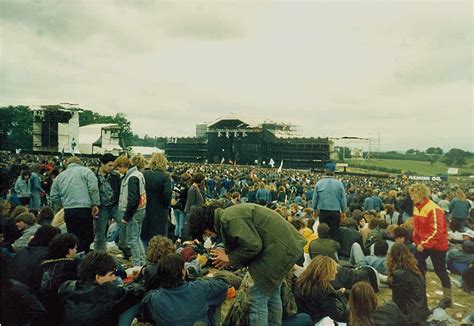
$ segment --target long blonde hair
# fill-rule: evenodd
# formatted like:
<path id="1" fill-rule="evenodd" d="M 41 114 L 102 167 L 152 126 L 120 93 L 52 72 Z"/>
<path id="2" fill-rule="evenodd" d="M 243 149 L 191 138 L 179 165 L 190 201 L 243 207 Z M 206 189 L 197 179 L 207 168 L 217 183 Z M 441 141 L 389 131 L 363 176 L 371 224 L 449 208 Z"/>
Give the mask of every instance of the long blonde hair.
<path id="1" fill-rule="evenodd" d="M 463 190 L 459 189 L 458 188 L 455 192 L 455 196 L 461 201 L 465 201 L 466 200 L 466 196 Z"/>
<path id="2" fill-rule="evenodd" d="M 149 162 L 148 166 L 151 170 L 155 170 L 162 171 L 162 172 L 166 171 L 167 166 L 168 162 L 164 154 L 157 152 L 155 153 L 154 153 Z"/>
<path id="3" fill-rule="evenodd" d="M 337 271 L 337 265 L 336 261 L 329 257 L 325 256 L 319 255 L 311 261 L 309 265 L 304 271 L 297 279 L 296 284 L 300 291 L 303 296 L 310 296 L 315 293 L 318 288 L 329 289 L 334 289 L 331 284 L 333 278 Z"/>

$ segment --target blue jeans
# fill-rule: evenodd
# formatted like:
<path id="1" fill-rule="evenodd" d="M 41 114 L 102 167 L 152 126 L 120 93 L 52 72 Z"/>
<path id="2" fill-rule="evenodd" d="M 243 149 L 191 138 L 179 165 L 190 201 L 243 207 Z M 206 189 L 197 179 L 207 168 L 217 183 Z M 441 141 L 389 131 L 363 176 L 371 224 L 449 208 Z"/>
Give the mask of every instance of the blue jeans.
<path id="1" fill-rule="evenodd" d="M 138 303 L 128 308 L 119 315 L 118 326 L 129 326 L 131 325 L 133 320 L 138 313 L 142 303 Z"/>
<path id="2" fill-rule="evenodd" d="M 118 206 L 116 205 L 111 207 L 100 206 L 98 216 L 94 220 L 94 235 L 95 233 L 94 242 L 94 250 L 99 251 L 106 252 L 106 232 L 109 218 L 113 218 L 116 222 L 120 229 L 119 243 L 118 246 L 121 247 L 126 247 L 125 228 L 120 227 L 122 223 L 122 220 L 118 210 Z"/>
<path id="3" fill-rule="evenodd" d="M 126 225 L 126 236 L 128 248 L 130 249 L 131 255 L 131 259 L 134 266 L 144 266 L 146 259 L 144 246 L 140 238 L 142 226 L 143 221 L 145 217 L 145 210 L 141 210 L 136 212 L 131 220 Z"/>
<path id="4" fill-rule="evenodd" d="M 351 248 L 350 257 L 350 262 L 352 265 L 356 265 L 362 261 L 363 261 L 365 256 L 361 247 L 359 243 L 354 243 Z"/>
<path id="5" fill-rule="evenodd" d="M 311 316 L 305 313 L 299 313 L 295 315 L 283 320 L 283 326 L 311 326 L 315 324 L 312 321 Z"/>
<path id="6" fill-rule="evenodd" d="M 281 325 L 282 325 L 282 317 L 283 313 L 281 297 L 280 295 L 281 281 L 272 292 L 268 294 L 264 293 L 255 285 L 249 289 L 249 304 L 250 312 L 249 317 L 251 326 Z"/>
<path id="7" fill-rule="evenodd" d="M 186 221 L 186 213 L 183 211 L 179 209 L 173 209 L 176 220 L 176 225 L 174 235 L 182 238 L 184 226 Z"/>

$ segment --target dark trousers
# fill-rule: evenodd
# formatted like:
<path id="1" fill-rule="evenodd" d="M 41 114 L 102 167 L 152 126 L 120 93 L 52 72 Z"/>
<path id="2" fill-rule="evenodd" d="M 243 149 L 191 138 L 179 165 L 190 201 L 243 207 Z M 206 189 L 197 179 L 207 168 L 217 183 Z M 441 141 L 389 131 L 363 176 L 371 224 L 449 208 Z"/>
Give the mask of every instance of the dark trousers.
<path id="1" fill-rule="evenodd" d="M 339 242 L 339 237 L 340 215 L 341 215 L 340 211 L 320 210 L 319 215 L 319 219 L 320 223 L 325 223 L 329 226 L 330 230 L 330 235 L 332 239 Z"/>
<path id="2" fill-rule="evenodd" d="M 449 276 L 447 271 L 446 260 L 446 251 L 443 251 L 426 249 L 422 252 L 416 251 L 416 257 L 420 271 L 425 275 L 427 267 L 426 266 L 426 259 L 428 256 L 431 258 L 436 275 L 438 276 L 442 283 L 443 288 L 451 288 L 451 284 Z"/>
<path id="3" fill-rule="evenodd" d="M 93 226 L 93 219 L 92 215 L 91 208 L 73 208 L 69 209 L 64 209 L 64 217 L 67 228 L 68 233 L 71 233 L 77 236 L 79 240 L 77 252 L 83 252 L 88 253 L 90 246 L 94 239 Z"/>

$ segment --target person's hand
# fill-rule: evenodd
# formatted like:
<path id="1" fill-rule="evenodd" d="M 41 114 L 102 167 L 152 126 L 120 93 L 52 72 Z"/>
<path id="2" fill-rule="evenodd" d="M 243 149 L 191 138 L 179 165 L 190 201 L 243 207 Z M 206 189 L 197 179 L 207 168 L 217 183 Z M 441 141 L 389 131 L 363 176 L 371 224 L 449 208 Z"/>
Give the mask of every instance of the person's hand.
<path id="1" fill-rule="evenodd" d="M 124 220 L 123 218 L 122 221 L 123 224 L 128 224 L 128 221 Z"/>
<path id="2" fill-rule="evenodd" d="M 99 207 L 97 206 L 92 206 L 92 216 L 96 217 L 98 215 L 99 211 Z"/>
<path id="3" fill-rule="evenodd" d="M 346 291 L 346 288 L 342 287 L 344 288 L 340 288 L 339 290 L 343 295 Z"/>
<path id="4" fill-rule="evenodd" d="M 423 252 L 424 250 L 424 248 L 421 244 L 417 246 L 417 251 L 419 252 Z"/>
<path id="5" fill-rule="evenodd" d="M 224 250 L 220 249 L 216 249 L 211 251 L 212 258 L 213 262 L 212 261 L 213 266 L 219 269 L 222 269 L 227 267 L 231 265 L 230 262 L 228 255 L 226 254 Z"/>

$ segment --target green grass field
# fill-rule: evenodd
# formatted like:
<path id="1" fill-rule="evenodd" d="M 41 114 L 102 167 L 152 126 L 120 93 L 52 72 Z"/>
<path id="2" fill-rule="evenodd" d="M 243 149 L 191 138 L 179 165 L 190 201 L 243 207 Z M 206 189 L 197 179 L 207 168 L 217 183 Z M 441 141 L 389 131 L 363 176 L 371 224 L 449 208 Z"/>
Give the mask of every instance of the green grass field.
<path id="1" fill-rule="evenodd" d="M 382 167 L 390 169 L 399 169 L 403 172 L 410 171 L 414 172 L 419 175 L 447 175 L 448 167 L 446 164 L 439 162 L 432 164 L 429 162 L 418 161 L 400 160 L 375 159 L 367 160 L 362 160 L 348 159 L 349 168 L 366 169 L 369 167 Z M 474 176 L 474 157 L 472 157 L 467 160 L 467 164 L 464 166 L 459 168 L 459 174 L 468 173 Z"/>

